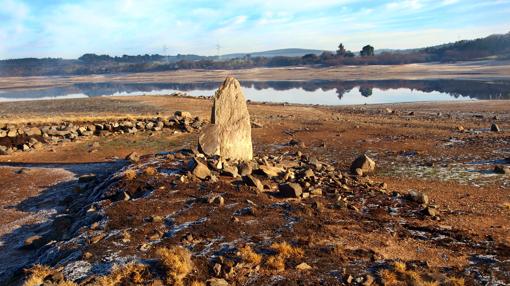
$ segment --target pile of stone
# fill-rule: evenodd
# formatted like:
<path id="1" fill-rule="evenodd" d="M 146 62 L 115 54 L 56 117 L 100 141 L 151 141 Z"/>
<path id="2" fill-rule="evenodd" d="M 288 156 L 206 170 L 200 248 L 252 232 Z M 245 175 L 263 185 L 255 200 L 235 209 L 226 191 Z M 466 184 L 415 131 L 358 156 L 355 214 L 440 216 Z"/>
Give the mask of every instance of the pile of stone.
<path id="1" fill-rule="evenodd" d="M 83 123 L 78 124 L 70 122 L 63 123 L 58 125 L 34 126 L 30 126 L 0 125 L 0 155 L 3 155 L 18 151 L 27 151 L 40 148 L 45 143 L 56 143 L 75 140 L 81 137 L 96 136 L 109 136 L 115 134 L 131 134 L 146 131 L 158 132 L 164 129 L 169 129 L 182 132 L 192 132 L 201 128 L 205 123 L 198 117 L 193 117 L 189 112 L 177 111 L 172 117 L 168 118 L 159 117 L 144 119 L 127 119 L 115 121 Z"/>
<path id="2" fill-rule="evenodd" d="M 348 189 L 348 177 L 337 170 L 331 165 L 320 161 L 314 157 L 309 157 L 300 153 L 290 154 L 284 154 L 280 156 L 265 156 L 258 158 L 253 158 L 250 116 L 246 105 L 246 101 L 239 83 L 235 78 L 228 77 L 220 87 L 213 98 L 213 105 L 211 113 L 211 123 L 203 129 L 199 137 L 198 150 L 194 152 L 193 157 L 188 166 L 191 175 L 201 180 L 217 180 L 217 176 L 224 175 L 241 179 L 244 184 L 254 187 L 259 191 L 276 191 L 283 197 L 304 198 L 325 193 L 334 194 L 340 189 Z M 371 172 L 375 169 L 375 162 L 366 156 L 362 156 L 353 163 L 353 173 L 360 175 Z"/>
<path id="3" fill-rule="evenodd" d="M 252 187 L 259 192 L 272 192 L 277 196 L 291 198 L 306 198 L 316 196 L 335 196 L 341 191 L 349 190 L 358 183 L 360 175 L 338 171 L 333 165 L 320 161 L 316 157 L 304 155 L 300 152 L 292 153 L 287 152 L 277 156 L 275 155 L 256 157 L 248 161 L 226 160 L 216 155 L 209 156 L 194 150 L 194 153 L 187 153 L 189 160 L 187 166 L 189 171 L 182 180 L 199 180 L 216 182 L 220 176 L 237 179 L 237 183 Z M 373 183 L 369 186 L 384 191 L 384 184 Z"/>

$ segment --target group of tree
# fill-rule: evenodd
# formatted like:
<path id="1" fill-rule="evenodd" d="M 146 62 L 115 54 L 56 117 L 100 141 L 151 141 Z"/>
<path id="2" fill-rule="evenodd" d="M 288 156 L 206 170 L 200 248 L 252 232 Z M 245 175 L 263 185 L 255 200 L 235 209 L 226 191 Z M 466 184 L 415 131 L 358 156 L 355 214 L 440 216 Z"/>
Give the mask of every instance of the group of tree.
<path id="1" fill-rule="evenodd" d="M 430 62 L 446 62 L 484 59 L 489 57 L 493 59 L 510 59 L 510 33 L 502 35 L 494 35 L 476 40 L 460 41 L 454 43 L 414 50 L 390 51 L 377 53 L 372 45 L 365 45 L 359 52 L 355 53 L 346 49 L 343 44 L 339 44 L 336 52 L 325 51 L 320 54 L 308 54 L 301 57 L 287 57 L 283 56 L 269 57 L 257 57 L 246 55 L 238 58 L 222 60 L 214 56 L 184 55 L 179 54 L 175 56 L 152 55 L 118 56 L 86 54 L 75 60 L 49 58 L 41 59 L 31 58 L 7 60 L 0 61 L 0 76 L 62 75 L 100 74 L 130 72 L 146 72 L 185 69 L 235 69 L 259 67 L 275 67 L 309 65 L 314 66 L 363 65 L 391 65 Z"/>

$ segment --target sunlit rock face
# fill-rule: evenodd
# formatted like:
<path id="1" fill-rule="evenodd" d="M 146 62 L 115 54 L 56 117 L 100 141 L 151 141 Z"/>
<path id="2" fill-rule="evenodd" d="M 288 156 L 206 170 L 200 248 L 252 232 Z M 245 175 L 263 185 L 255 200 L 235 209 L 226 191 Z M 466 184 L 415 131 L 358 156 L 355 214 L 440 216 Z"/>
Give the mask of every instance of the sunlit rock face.
<path id="1" fill-rule="evenodd" d="M 245 98 L 239 82 L 234 77 L 227 77 L 215 94 L 213 100 L 214 100 L 211 115 L 211 124 L 205 128 L 203 130 L 199 137 L 199 149 L 207 155 L 218 155 L 225 159 L 245 161 L 252 160 L 253 154 L 251 136 L 251 131 L 250 116 L 247 107 Z"/>

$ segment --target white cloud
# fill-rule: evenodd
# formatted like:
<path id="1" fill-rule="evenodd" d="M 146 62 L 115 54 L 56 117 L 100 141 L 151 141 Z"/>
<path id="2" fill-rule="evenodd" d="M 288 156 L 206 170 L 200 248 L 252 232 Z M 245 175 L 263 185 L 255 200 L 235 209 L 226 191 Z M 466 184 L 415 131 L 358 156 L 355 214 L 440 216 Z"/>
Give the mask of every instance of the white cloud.
<path id="1" fill-rule="evenodd" d="M 248 52 L 264 49 L 295 47 L 333 49 L 342 41 L 349 49 L 358 50 L 363 44 L 372 43 L 378 48 L 417 47 L 469 36 L 473 26 L 494 33 L 504 31 L 505 25 L 489 25 L 481 20 L 473 21 L 482 13 L 488 14 L 496 8 L 499 15 L 500 22 L 510 24 L 503 15 L 509 1 L 481 1 L 467 4 L 457 0 L 393 0 L 384 2 L 372 1 L 337 0 L 296 1 L 292 0 L 228 0 L 224 1 L 188 0 L 112 0 L 108 1 L 82 0 L 60 2 L 47 9 L 32 10 L 20 0 L 0 0 L 0 58 L 30 56 L 53 56 L 73 58 L 86 52 L 105 53 L 115 55 L 153 53 L 163 53 L 163 46 L 168 46 L 168 54 L 183 53 L 216 54 L 215 44 L 219 43 L 224 47 L 222 52 Z M 436 14 L 455 10 L 455 16 L 439 18 Z"/>
<path id="2" fill-rule="evenodd" d="M 405 10 L 409 9 L 416 10 L 420 9 L 424 6 L 423 5 L 422 1 L 418 0 L 400 0 L 402 1 L 397 1 L 391 2 L 386 5 L 387 8 L 391 10 Z"/>

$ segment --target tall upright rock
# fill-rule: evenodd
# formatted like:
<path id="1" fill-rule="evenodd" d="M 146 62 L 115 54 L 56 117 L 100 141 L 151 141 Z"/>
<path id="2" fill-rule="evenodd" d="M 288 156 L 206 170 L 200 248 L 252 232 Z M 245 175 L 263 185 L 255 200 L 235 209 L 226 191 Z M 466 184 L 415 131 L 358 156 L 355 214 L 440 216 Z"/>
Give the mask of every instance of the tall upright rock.
<path id="1" fill-rule="evenodd" d="M 253 154 L 251 136 L 251 131 L 250 116 L 247 108 L 246 101 L 239 82 L 234 77 L 227 77 L 216 92 L 213 98 L 213 105 L 211 113 L 211 124 L 203 129 L 199 137 L 199 149 L 207 155 L 220 155 L 222 158 L 243 161 L 252 160 Z"/>

